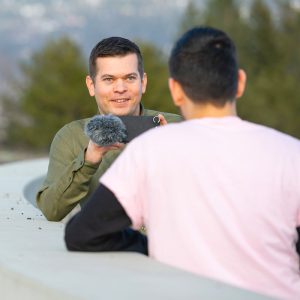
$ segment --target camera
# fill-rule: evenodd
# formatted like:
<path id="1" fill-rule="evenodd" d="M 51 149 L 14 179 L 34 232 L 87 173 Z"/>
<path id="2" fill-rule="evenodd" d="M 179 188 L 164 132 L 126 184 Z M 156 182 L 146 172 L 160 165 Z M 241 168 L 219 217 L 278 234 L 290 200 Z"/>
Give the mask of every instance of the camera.
<path id="1" fill-rule="evenodd" d="M 158 116 L 154 116 L 119 116 L 119 117 L 125 125 L 127 133 L 127 138 L 125 142 L 127 143 L 131 141 L 134 138 L 144 132 L 152 128 L 156 127 L 160 125 L 160 120 Z"/>
<path id="2" fill-rule="evenodd" d="M 160 121 L 159 116 L 125 116 L 103 115 L 96 115 L 87 122 L 84 130 L 86 135 L 96 144 L 100 146 L 108 146 L 118 142 L 121 143 L 128 143 L 137 136 L 146 131 L 150 129 L 160 125 Z"/>

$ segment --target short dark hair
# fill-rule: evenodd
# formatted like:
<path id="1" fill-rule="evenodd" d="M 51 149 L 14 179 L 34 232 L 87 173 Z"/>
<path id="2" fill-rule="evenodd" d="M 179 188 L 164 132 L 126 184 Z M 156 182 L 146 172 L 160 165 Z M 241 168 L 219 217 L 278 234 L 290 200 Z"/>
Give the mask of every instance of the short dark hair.
<path id="1" fill-rule="evenodd" d="M 169 59 L 169 71 L 171 77 L 180 83 L 187 96 L 194 102 L 203 103 L 210 102 L 217 106 L 223 106 L 226 102 L 234 100 L 237 92 L 238 72 L 238 66 L 235 46 L 232 40 L 223 31 L 209 27 L 194 27 L 186 32 L 176 43 L 173 48 Z"/>
<path id="2" fill-rule="evenodd" d="M 96 63 L 97 58 L 100 57 L 124 56 L 132 53 L 137 55 L 138 63 L 138 70 L 142 79 L 144 73 L 143 58 L 140 50 L 138 46 L 133 42 L 125 38 L 119 37 L 110 37 L 100 41 L 92 50 L 90 55 L 89 62 L 89 73 L 90 77 L 94 80 L 97 72 Z"/>

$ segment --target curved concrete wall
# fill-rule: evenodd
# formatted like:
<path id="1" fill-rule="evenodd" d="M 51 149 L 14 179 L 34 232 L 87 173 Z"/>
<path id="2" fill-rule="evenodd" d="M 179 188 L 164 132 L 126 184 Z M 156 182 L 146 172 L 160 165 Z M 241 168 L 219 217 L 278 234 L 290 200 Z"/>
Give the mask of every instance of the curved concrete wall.
<path id="1" fill-rule="evenodd" d="M 46 175 L 41 175 L 33 179 L 27 183 L 26 184 L 23 189 L 23 197 L 33 205 L 36 207 L 37 207 L 36 202 L 36 194 L 40 187 L 41 187 Z"/>
<path id="2" fill-rule="evenodd" d="M 23 300 L 84 299 L 88 300 L 97 299 L 129 299 L 133 300 L 174 299 L 215 299 L 234 300 L 271 299 L 251 292 L 239 289 L 164 265 L 142 255 L 131 253 L 74 253 L 66 251 L 63 239 L 64 229 L 64 224 L 59 222 L 48 222 L 34 205 L 33 196 L 47 169 L 47 159 L 41 159 L 2 165 L 0 167 L 0 296 L 1 300 Z"/>

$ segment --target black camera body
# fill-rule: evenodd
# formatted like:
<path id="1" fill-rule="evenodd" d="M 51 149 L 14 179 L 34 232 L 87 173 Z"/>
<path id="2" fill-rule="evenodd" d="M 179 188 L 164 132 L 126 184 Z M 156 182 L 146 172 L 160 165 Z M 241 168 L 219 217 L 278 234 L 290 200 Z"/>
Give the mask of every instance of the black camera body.
<path id="1" fill-rule="evenodd" d="M 127 139 L 126 137 L 125 143 L 129 142 L 137 136 L 146 131 L 152 128 L 156 127 L 160 125 L 160 120 L 158 116 L 119 116 L 119 117 L 125 125 L 127 134 Z"/>
<path id="2" fill-rule="evenodd" d="M 160 120 L 158 116 L 125 116 L 103 115 L 96 115 L 86 123 L 84 131 L 87 136 L 96 144 L 100 146 L 108 146 L 118 142 L 121 143 L 128 143 L 137 136 L 146 131 L 150 129 L 160 125 Z"/>

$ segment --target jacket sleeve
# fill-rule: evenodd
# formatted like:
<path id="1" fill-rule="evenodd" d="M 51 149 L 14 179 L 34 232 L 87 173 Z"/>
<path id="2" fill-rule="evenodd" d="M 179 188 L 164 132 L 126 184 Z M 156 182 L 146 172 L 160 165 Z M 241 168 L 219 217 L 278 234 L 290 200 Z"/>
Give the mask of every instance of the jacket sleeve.
<path id="1" fill-rule="evenodd" d="M 65 228 L 65 240 L 68 250 L 75 251 L 132 251 L 139 252 L 144 254 L 148 254 L 147 245 L 147 237 L 137 231 L 130 229 L 131 221 L 123 208 L 113 193 L 101 183 L 98 188 L 91 197 L 85 204 L 80 212 L 70 219 Z"/>
<path id="2" fill-rule="evenodd" d="M 165 117 L 168 123 L 175 123 L 183 121 L 183 120 L 182 116 L 180 116 L 176 114 L 166 113 L 162 112 L 162 113 Z"/>
<path id="3" fill-rule="evenodd" d="M 49 163 L 47 176 L 41 189 L 38 191 L 36 199 L 37 205 L 49 221 L 60 221 L 87 195 L 91 179 L 97 170 L 99 165 L 92 165 L 85 162 L 84 159 L 85 149 L 80 149 L 80 146 L 75 147 L 72 138 L 73 134 L 68 127 L 63 127 L 56 135 L 51 145 L 49 156 Z"/>

